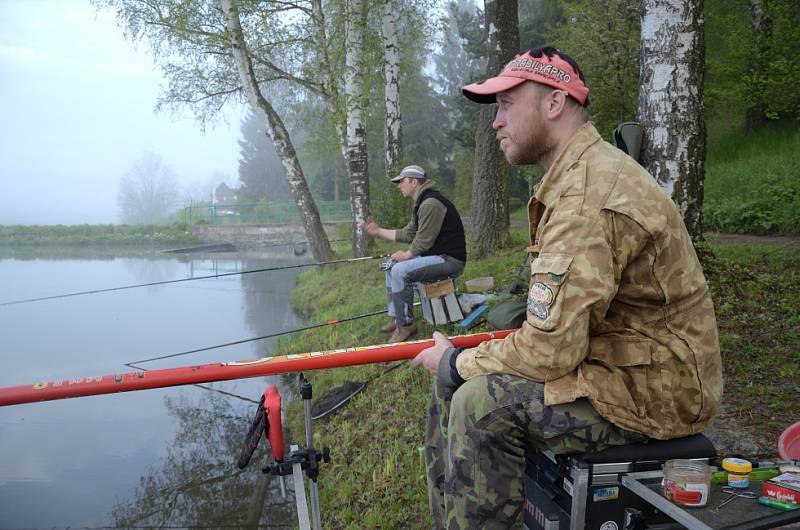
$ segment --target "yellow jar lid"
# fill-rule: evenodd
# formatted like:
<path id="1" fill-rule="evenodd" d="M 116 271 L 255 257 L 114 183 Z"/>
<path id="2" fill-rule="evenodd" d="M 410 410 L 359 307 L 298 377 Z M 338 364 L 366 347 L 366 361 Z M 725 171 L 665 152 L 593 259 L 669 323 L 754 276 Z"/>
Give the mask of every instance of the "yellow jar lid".
<path id="1" fill-rule="evenodd" d="M 752 469 L 752 464 L 748 461 L 743 459 L 737 458 L 725 458 L 722 462 L 722 468 L 727 471 L 738 473 L 750 473 Z"/>

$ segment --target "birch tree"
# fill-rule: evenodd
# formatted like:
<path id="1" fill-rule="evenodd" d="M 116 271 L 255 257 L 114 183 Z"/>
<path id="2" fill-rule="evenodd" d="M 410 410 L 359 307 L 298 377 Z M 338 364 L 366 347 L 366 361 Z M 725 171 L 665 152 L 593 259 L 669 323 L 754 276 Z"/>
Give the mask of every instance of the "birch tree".
<path id="1" fill-rule="evenodd" d="M 642 0 L 641 34 L 640 83 L 638 107 L 638 120 L 644 130 L 641 160 L 643 164 L 678 205 L 690 234 L 695 238 L 702 237 L 702 215 L 706 136 L 703 99 L 704 61 L 704 25 L 702 0 Z"/>
<path id="2" fill-rule="evenodd" d="M 345 55 L 345 86 L 346 126 L 346 157 L 350 180 L 353 237 L 352 242 L 352 253 L 354 257 L 366 256 L 369 248 L 369 239 L 361 226 L 369 215 L 369 187 L 366 134 L 364 114 L 363 63 L 363 31 L 365 20 L 364 0 L 347 0 L 345 20 L 346 32 Z"/>
<path id="3" fill-rule="evenodd" d="M 313 255 L 317 261 L 329 261 L 333 259 L 333 253 L 320 219 L 319 212 L 311 194 L 286 127 L 280 117 L 260 90 L 249 54 L 242 29 L 238 10 L 233 0 L 219 0 L 225 15 L 231 52 L 236 63 L 245 93 L 256 115 L 265 123 L 267 132 L 274 144 L 277 152 L 286 171 L 286 177 L 299 211 L 301 221 Z"/>
<path id="4" fill-rule="evenodd" d="M 493 105 L 481 105 L 475 137 L 475 156 L 471 208 L 471 222 L 474 252 L 479 257 L 488 255 L 500 248 L 507 242 L 510 222 L 508 205 L 509 199 L 509 189 L 508 180 L 509 168 L 498 146 L 492 125 L 496 109 Z M 485 27 L 488 39 L 488 53 L 487 76 L 494 76 L 519 50 L 519 40 L 517 6 L 517 0 L 486 0 L 485 5 Z"/>
<path id="5" fill-rule="evenodd" d="M 398 13 L 395 0 L 383 0 L 382 29 L 382 35 L 384 47 L 384 88 L 385 110 L 385 168 L 388 176 L 394 176 L 399 172 L 402 155 L 402 136 L 400 98 L 400 56 L 398 32 Z"/>

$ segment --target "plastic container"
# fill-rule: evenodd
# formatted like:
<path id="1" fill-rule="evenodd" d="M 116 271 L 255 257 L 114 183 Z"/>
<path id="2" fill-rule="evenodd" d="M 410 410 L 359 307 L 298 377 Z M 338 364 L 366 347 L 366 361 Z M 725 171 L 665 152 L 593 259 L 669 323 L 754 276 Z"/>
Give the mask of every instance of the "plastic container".
<path id="1" fill-rule="evenodd" d="M 785 460 L 800 460 L 800 422 L 796 422 L 784 430 L 780 436 L 778 442 L 778 453 L 781 458 Z"/>
<path id="2" fill-rule="evenodd" d="M 493 277 L 480 277 L 465 281 L 466 290 L 471 293 L 488 291 L 494 289 L 494 282 Z"/>
<path id="3" fill-rule="evenodd" d="M 726 458 L 722 460 L 722 467 L 727 473 L 727 484 L 731 487 L 745 489 L 749 487 L 749 476 L 752 469 L 752 464 L 748 460 L 737 458 Z"/>
<path id="4" fill-rule="evenodd" d="M 674 459 L 666 462 L 663 467 L 663 479 L 664 496 L 676 504 L 688 507 L 702 507 L 706 505 L 709 499 L 711 472 L 710 467 L 702 462 L 690 460 Z"/>

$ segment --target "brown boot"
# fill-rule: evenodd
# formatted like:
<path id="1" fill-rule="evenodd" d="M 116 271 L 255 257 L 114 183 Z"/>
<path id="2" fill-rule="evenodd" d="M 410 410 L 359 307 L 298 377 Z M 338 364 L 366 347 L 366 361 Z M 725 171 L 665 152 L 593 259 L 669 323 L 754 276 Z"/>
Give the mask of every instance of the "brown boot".
<path id="1" fill-rule="evenodd" d="M 389 340 L 390 343 L 401 342 L 405 341 L 417 332 L 417 326 L 412 322 L 409 326 L 398 325 Z"/>
<path id="2" fill-rule="evenodd" d="M 395 331 L 396 327 L 397 327 L 396 323 L 396 319 L 394 317 L 390 317 L 389 321 L 384 325 L 380 328 L 380 331 L 389 333 Z"/>

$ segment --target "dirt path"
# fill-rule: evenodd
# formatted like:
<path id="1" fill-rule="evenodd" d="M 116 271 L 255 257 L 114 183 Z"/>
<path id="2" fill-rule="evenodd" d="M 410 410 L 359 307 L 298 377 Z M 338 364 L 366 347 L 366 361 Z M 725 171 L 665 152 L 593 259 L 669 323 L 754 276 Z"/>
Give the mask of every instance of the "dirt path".
<path id="1" fill-rule="evenodd" d="M 710 233 L 706 236 L 709 242 L 720 244 L 763 244 L 789 246 L 790 245 L 800 245 L 800 235 L 765 235 L 745 234 L 723 233 Z M 523 220 L 512 220 L 510 224 L 512 229 L 524 229 L 528 227 L 527 221 Z"/>
<path id="2" fill-rule="evenodd" d="M 719 233 L 707 235 L 709 242 L 723 244 L 765 244 L 787 246 L 800 244 L 800 235 L 764 235 Z"/>

